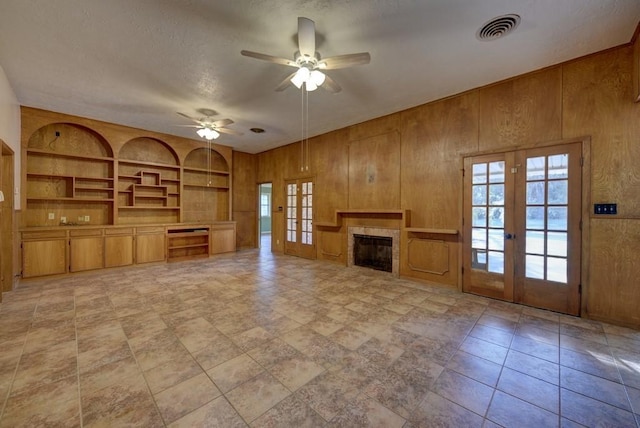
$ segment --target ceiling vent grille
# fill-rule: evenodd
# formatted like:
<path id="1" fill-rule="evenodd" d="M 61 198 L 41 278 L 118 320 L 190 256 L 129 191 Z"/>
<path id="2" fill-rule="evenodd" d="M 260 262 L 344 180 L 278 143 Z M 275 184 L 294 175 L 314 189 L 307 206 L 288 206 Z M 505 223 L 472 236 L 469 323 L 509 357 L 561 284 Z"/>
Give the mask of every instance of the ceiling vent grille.
<path id="1" fill-rule="evenodd" d="M 520 22 L 520 16 L 516 14 L 509 14 L 494 18 L 487 22 L 480 28 L 476 34 L 477 39 L 481 41 L 491 41 L 503 37 L 507 35 L 517 28 Z"/>

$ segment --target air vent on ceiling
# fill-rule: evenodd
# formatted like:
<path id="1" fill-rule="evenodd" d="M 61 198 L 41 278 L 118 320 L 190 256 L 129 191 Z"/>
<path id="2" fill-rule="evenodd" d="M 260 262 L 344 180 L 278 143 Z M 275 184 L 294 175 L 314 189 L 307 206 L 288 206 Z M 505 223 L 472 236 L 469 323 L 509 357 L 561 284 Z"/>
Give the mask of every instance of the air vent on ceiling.
<path id="1" fill-rule="evenodd" d="M 487 22 L 480 28 L 476 34 L 477 38 L 482 41 L 491 41 L 505 36 L 517 28 L 520 22 L 520 16 L 516 14 L 509 14 L 494 18 Z"/>

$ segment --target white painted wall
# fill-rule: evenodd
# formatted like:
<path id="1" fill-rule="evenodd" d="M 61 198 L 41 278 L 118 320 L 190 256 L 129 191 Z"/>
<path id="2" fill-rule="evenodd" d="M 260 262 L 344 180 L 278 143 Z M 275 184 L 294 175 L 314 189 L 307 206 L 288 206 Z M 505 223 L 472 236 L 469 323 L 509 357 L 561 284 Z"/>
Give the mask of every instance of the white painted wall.
<path id="1" fill-rule="evenodd" d="M 0 137 L 14 152 L 14 169 L 15 173 L 14 182 L 18 190 L 17 194 L 14 195 L 14 210 L 20 210 L 20 182 L 21 167 L 20 134 L 21 125 L 20 116 L 20 105 L 2 67 L 0 65 Z M 6 198 L 12 195 L 5 195 Z"/>

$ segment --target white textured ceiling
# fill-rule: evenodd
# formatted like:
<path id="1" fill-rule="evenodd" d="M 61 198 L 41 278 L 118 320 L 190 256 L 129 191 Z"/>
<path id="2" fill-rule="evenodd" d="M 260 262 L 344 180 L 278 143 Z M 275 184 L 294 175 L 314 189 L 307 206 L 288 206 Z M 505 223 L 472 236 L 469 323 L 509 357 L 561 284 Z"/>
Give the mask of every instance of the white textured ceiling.
<path id="1" fill-rule="evenodd" d="M 640 0 L 180 0 L 0 0 L 0 62 L 21 104 L 196 139 L 193 129 L 176 126 L 190 123 L 175 112 L 198 116 L 197 109 L 211 109 L 219 113 L 214 119 L 230 118 L 236 122 L 231 128 L 245 133 L 241 136 L 223 135 L 215 142 L 253 154 L 301 139 L 301 92 L 292 87 L 281 93 L 273 90 L 292 69 L 240 56 L 242 48 L 291 59 L 296 48 L 297 16 L 314 19 L 318 36 L 318 51 L 325 57 L 364 51 L 371 52 L 371 64 L 328 72 L 344 89 L 335 95 L 318 89 L 309 96 L 309 136 L 313 136 L 628 42 L 640 19 Z M 517 30 L 507 37 L 491 42 L 479 42 L 474 36 L 481 25 L 493 17 L 510 13 L 517 13 L 523 18 Z M 265 134 L 251 134 L 250 127 L 265 128 Z"/>

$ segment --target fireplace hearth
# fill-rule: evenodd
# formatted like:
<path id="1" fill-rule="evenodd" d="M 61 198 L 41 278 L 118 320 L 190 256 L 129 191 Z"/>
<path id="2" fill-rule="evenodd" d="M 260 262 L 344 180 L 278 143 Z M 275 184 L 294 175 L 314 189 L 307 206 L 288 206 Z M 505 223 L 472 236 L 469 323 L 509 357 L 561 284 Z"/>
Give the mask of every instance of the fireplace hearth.
<path id="1" fill-rule="evenodd" d="M 354 264 L 358 266 L 367 267 L 388 272 L 392 272 L 393 263 L 392 250 L 392 237 L 387 237 L 366 235 L 354 234 L 354 246 L 353 250 L 354 258 Z"/>

